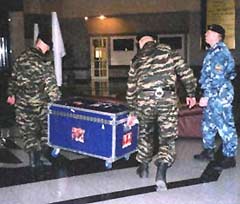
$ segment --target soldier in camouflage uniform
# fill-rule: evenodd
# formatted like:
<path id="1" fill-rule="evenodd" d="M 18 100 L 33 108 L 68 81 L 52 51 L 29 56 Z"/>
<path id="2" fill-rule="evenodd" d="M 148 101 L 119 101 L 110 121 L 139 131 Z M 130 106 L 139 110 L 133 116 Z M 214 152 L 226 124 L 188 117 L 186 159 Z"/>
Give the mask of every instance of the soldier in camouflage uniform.
<path id="1" fill-rule="evenodd" d="M 35 167 L 43 164 L 43 154 L 46 149 L 47 145 L 47 106 L 48 102 L 52 102 L 60 99 L 61 94 L 58 85 L 57 87 L 52 58 L 49 52 L 52 46 L 51 36 L 46 33 L 41 33 L 38 37 L 35 46 L 26 50 L 17 58 L 12 70 L 11 79 L 9 83 L 8 94 L 9 96 L 7 102 L 11 104 L 15 104 L 16 110 L 16 120 L 18 127 L 20 136 L 21 136 L 24 142 L 25 151 L 28 152 L 29 156 L 30 166 Z"/>
<path id="2" fill-rule="evenodd" d="M 194 155 L 194 158 L 198 160 L 214 160 L 215 137 L 217 132 L 218 132 L 223 142 L 222 146 L 223 160 L 218 164 L 216 168 L 223 169 L 231 168 L 236 166 L 236 162 L 235 157 L 237 153 L 238 140 L 232 112 L 232 103 L 234 96 L 234 90 L 231 82 L 236 76 L 234 59 L 223 41 L 225 35 L 225 31 L 223 27 L 219 25 L 214 24 L 208 26 L 208 29 L 205 35 L 206 41 L 210 46 L 204 59 L 201 72 L 201 76 L 199 81 L 203 90 L 203 96 L 200 100 L 199 104 L 204 107 L 202 124 L 203 142 L 203 150 L 200 154 Z"/>
<path id="3" fill-rule="evenodd" d="M 157 190 L 167 189 L 166 182 L 166 174 L 167 168 L 171 166 L 175 159 L 175 141 L 177 137 L 177 118 L 178 112 L 176 90 L 175 92 L 177 75 L 180 78 L 184 85 L 188 94 L 186 101 L 190 108 L 194 106 L 196 102 L 195 96 L 196 82 L 192 71 L 184 62 L 181 56 L 166 45 L 156 43 L 153 36 L 149 34 L 142 34 L 136 37 L 139 44 L 139 49 L 136 55 L 132 60 L 129 72 L 128 87 L 126 97 L 132 115 L 136 115 L 139 120 L 139 125 L 138 150 L 136 158 L 139 163 L 139 167 L 137 169 L 137 174 L 141 177 L 148 177 L 148 168 L 153 156 L 155 128 L 157 124 L 158 130 L 159 148 L 155 163 L 157 167 L 156 182 Z M 130 117 L 129 121 L 134 118 L 134 117 Z"/>

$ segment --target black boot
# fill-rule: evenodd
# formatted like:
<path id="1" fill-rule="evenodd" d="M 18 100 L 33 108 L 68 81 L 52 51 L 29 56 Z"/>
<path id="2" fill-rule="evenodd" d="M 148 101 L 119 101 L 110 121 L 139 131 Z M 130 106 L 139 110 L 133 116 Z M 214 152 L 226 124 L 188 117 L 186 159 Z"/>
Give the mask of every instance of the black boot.
<path id="1" fill-rule="evenodd" d="M 29 158 L 29 163 L 30 167 L 37 167 L 41 166 L 40 156 L 40 152 L 38 151 L 33 151 L 35 150 L 28 152 Z"/>
<path id="2" fill-rule="evenodd" d="M 156 179 L 155 177 L 156 185 L 156 190 L 159 191 L 167 190 L 166 175 L 167 170 L 168 166 L 168 164 L 166 163 L 159 162 L 155 162 L 156 167 L 157 165 Z"/>
<path id="3" fill-rule="evenodd" d="M 146 179 L 149 175 L 149 168 L 148 163 L 140 163 L 136 171 L 137 175 L 139 175 L 140 178 L 146 177 Z"/>
<path id="4" fill-rule="evenodd" d="M 214 150 L 212 149 L 205 149 L 199 154 L 194 155 L 194 159 L 202 161 L 213 161 L 214 159 Z"/>
<path id="5" fill-rule="evenodd" d="M 216 167 L 214 167 L 214 169 L 221 170 L 231 168 L 236 167 L 236 162 L 235 157 L 228 157 L 224 156 L 223 160 L 222 160 L 218 163 Z"/>
<path id="6" fill-rule="evenodd" d="M 53 164 L 46 158 L 49 158 L 49 156 L 51 153 L 51 148 L 47 146 L 43 146 L 40 153 L 41 153 L 40 156 L 40 160 L 42 164 L 42 165 L 46 166 L 50 166 Z"/>

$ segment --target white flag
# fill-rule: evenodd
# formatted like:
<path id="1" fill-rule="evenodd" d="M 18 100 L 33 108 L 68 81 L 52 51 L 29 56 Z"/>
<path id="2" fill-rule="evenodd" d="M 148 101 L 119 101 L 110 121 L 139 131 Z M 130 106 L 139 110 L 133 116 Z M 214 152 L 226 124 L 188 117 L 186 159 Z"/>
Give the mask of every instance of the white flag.
<path id="1" fill-rule="evenodd" d="M 63 41 L 61 32 L 59 23 L 56 12 L 52 12 L 52 37 L 53 45 L 54 61 L 55 73 L 56 75 L 57 85 L 60 86 L 62 85 L 62 57 L 66 55 Z"/>
<path id="2" fill-rule="evenodd" d="M 33 41 L 33 45 L 34 47 L 39 33 L 39 27 L 37 23 L 34 23 L 34 32 Z"/>

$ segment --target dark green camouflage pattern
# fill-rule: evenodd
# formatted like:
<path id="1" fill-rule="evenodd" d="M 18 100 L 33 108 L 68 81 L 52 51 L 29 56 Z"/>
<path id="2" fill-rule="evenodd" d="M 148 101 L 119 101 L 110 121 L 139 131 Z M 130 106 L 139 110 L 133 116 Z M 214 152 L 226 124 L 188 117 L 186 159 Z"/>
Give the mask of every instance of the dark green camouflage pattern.
<path id="1" fill-rule="evenodd" d="M 53 64 L 52 57 L 50 54 L 43 54 L 35 48 L 30 48 L 25 51 L 17 58 L 12 71 L 11 78 L 9 82 L 8 94 L 9 96 L 14 95 L 16 99 L 15 108 L 16 106 L 16 121 L 18 125 L 20 135 L 24 140 L 25 147 L 26 151 L 30 151 L 31 149 L 35 149 L 40 150 L 43 143 L 47 143 L 47 104 L 60 99 L 61 95 L 59 88 L 56 83 L 56 81 Z"/>
<path id="2" fill-rule="evenodd" d="M 194 97 L 196 88 L 196 80 L 191 69 L 185 64 L 183 58 L 176 52 L 172 50 L 169 46 L 152 42 L 148 42 L 144 46 L 136 55 L 132 60 L 129 72 L 128 85 L 126 96 L 129 108 L 137 114 L 140 124 L 138 143 L 138 152 L 136 158 L 140 163 L 144 162 L 148 164 L 152 159 L 154 147 L 154 135 L 158 135 L 159 145 L 158 153 L 156 159 L 162 162 L 168 163 L 170 167 L 174 161 L 176 153 L 175 150 L 175 141 L 177 137 L 177 117 L 178 113 L 176 89 L 177 75 L 184 85 L 189 97 Z M 160 94 L 155 94 L 160 87 Z"/>

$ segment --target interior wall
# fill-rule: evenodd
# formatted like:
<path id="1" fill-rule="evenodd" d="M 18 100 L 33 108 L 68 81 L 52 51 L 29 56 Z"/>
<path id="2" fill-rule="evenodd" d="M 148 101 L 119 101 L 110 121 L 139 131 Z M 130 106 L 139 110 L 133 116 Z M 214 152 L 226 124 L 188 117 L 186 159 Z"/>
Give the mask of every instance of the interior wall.
<path id="1" fill-rule="evenodd" d="M 201 28 L 200 24 L 193 23 L 199 21 L 200 17 L 199 11 L 197 14 L 184 11 L 182 12 L 172 12 L 156 14 L 136 14 L 117 16 L 100 20 L 96 18 L 90 18 L 87 22 L 81 18 L 59 18 L 67 55 L 63 58 L 64 69 L 68 71 L 74 70 L 80 72 L 79 77 L 88 78 L 90 77 L 90 37 L 95 36 L 106 36 L 110 39 L 114 36 L 120 36 L 135 35 L 138 33 L 145 31 L 157 34 L 182 34 L 185 36 L 190 36 L 190 41 L 192 44 L 188 51 L 191 53 L 189 57 L 189 63 L 193 63 L 195 65 L 201 64 L 201 60 L 199 52 L 201 53 L 200 45 L 198 43 L 201 41 L 196 41 L 197 36 L 200 40 L 200 32 Z M 31 39 L 33 36 L 33 23 L 39 23 L 48 27 L 51 20 L 50 15 L 40 14 L 25 14 L 25 35 L 26 39 Z M 189 50 L 194 48 L 195 54 L 193 55 L 191 50 Z M 126 67 L 123 67 L 125 75 Z M 110 77 L 114 75 L 110 73 Z"/>
<path id="2" fill-rule="evenodd" d="M 64 8 L 63 15 L 66 18 L 78 17 L 91 16 L 97 16 L 101 14 L 108 15 L 136 14 L 137 13 L 155 13 L 165 12 L 188 11 L 200 11 L 200 6 L 199 1 L 185 0 L 154 0 L 114 0 L 92 0 L 88 1 L 84 0 L 62 0 L 63 8 Z"/>
<path id="3" fill-rule="evenodd" d="M 91 0 L 87 1 L 83 0 L 53 0 L 49 1 L 45 0 L 24 0 L 24 11 L 27 21 L 26 19 L 27 28 L 25 27 L 27 38 L 31 37 L 33 24 L 32 21 L 37 14 L 41 13 L 42 16 L 49 15 L 52 10 L 57 11 L 62 29 L 63 34 L 63 38 L 67 48 L 67 55 L 64 59 L 64 64 L 67 69 L 88 69 L 90 65 L 90 57 L 89 36 L 105 36 L 128 35 L 134 35 L 143 31 L 147 31 L 162 34 L 186 34 L 195 38 L 191 42 L 196 44 L 196 35 L 189 33 L 189 31 L 196 32 L 200 30 L 197 26 L 193 24 L 194 28 L 190 27 L 189 23 L 192 19 L 191 12 L 199 14 L 200 8 L 200 1 L 184 0 L 174 0 L 170 1 L 166 0 L 139 0 L 135 1 L 123 0 L 114 1 L 110 0 Z M 108 18 L 102 21 L 95 17 L 102 13 Z M 194 58 L 192 55 L 188 57 L 194 64 L 198 64 L 199 60 Z M 84 22 L 83 18 L 85 16 L 89 16 L 89 20 Z M 197 57 L 199 49 L 195 49 Z M 195 48 L 200 45 L 190 45 Z M 46 22 L 46 18 L 42 18 Z"/>
<path id="4" fill-rule="evenodd" d="M 119 0 L 115 1 L 111 0 L 49 0 L 24 0 L 24 9 L 25 19 L 34 14 L 39 14 L 43 16 L 50 15 L 51 11 L 55 10 L 58 14 L 63 34 L 63 38 L 67 48 L 67 55 L 64 59 L 64 65 L 66 69 L 77 69 L 84 70 L 84 76 L 89 76 L 88 72 L 90 64 L 90 56 L 89 37 L 94 36 L 106 36 L 133 35 L 143 31 L 147 31 L 162 34 L 185 34 L 187 41 L 187 45 L 188 61 L 191 66 L 197 67 L 201 66 L 205 51 L 201 49 L 201 1 L 183 0 L 138 0 L 134 1 L 124 0 Z M 236 49 L 232 51 L 237 64 L 240 64 L 239 51 L 239 38 L 240 30 L 236 29 Z M 240 22 L 239 11 L 240 0 L 236 0 L 236 28 Z M 96 18 L 100 14 L 107 15 L 107 19 L 102 21 Z M 84 21 L 83 16 L 89 16 L 89 21 Z M 28 38 L 29 25 L 25 30 Z"/>
<path id="5" fill-rule="evenodd" d="M 77 18 L 87 16 L 97 16 L 101 14 L 108 15 L 136 14 L 137 13 L 155 13 L 164 12 L 187 11 L 200 11 L 200 1 L 184 0 L 148 0 L 103 0 L 99 1 L 99 0 L 46 0 L 23 0 L 24 4 L 24 12 L 30 14 L 47 14 L 53 11 L 58 12 L 60 17 L 69 18 Z"/>
<path id="6" fill-rule="evenodd" d="M 23 12 L 18 11 L 20 12 L 10 12 L 9 14 L 9 18 L 11 19 L 9 22 L 9 28 L 11 48 L 12 52 L 11 56 L 13 62 L 17 56 L 25 49 L 24 28 L 24 21 Z"/>
<path id="7" fill-rule="evenodd" d="M 58 13 L 58 16 L 62 17 L 65 9 L 61 9 L 63 8 L 62 4 L 63 6 L 62 0 L 22 0 L 24 5 L 23 10 L 25 15 L 26 14 L 42 14 L 47 15 L 54 11 Z"/>
<path id="8" fill-rule="evenodd" d="M 135 33 L 133 34 L 139 33 L 145 31 L 160 33 L 188 33 L 188 25 L 189 17 L 188 12 L 167 12 L 169 13 L 149 14 L 141 14 L 123 15 L 114 17 L 110 17 L 103 20 L 101 20 L 98 18 L 90 18 L 86 23 L 88 30 L 91 35 L 110 34 L 110 35 L 115 34 L 128 34 Z"/>

